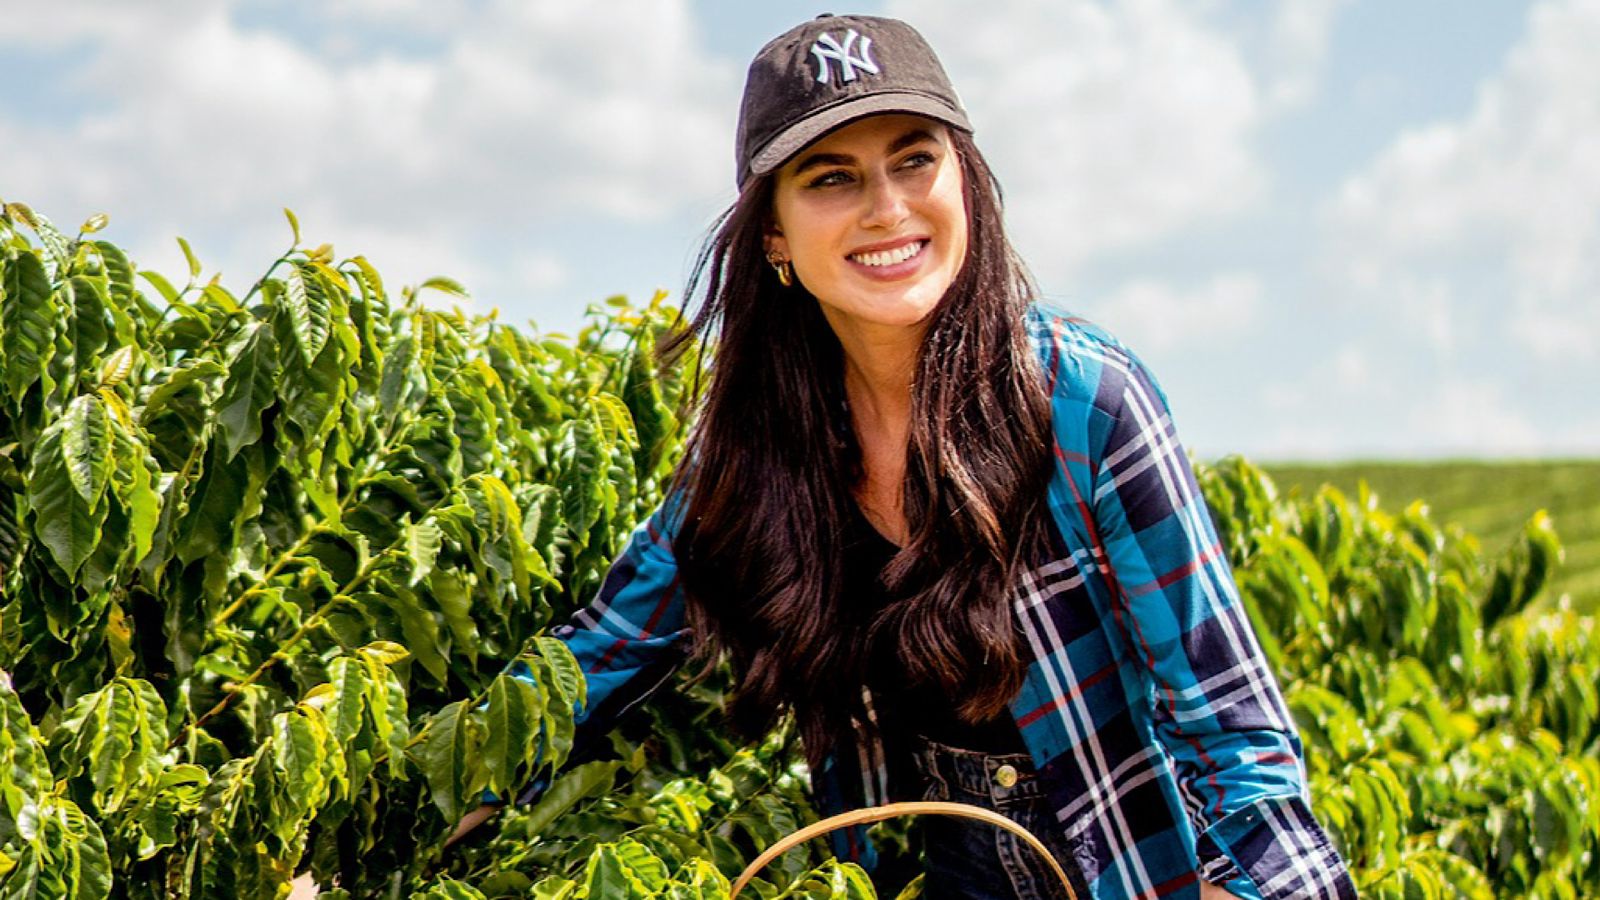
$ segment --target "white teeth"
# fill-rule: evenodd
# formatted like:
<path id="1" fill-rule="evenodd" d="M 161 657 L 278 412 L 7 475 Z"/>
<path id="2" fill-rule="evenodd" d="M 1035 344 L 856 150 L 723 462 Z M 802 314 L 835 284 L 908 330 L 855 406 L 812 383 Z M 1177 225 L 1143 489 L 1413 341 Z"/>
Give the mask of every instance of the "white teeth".
<path id="1" fill-rule="evenodd" d="M 925 245 L 925 241 L 915 241 L 892 250 L 850 255 L 852 260 L 864 265 L 876 267 L 892 265 L 903 262 L 919 253 Z"/>

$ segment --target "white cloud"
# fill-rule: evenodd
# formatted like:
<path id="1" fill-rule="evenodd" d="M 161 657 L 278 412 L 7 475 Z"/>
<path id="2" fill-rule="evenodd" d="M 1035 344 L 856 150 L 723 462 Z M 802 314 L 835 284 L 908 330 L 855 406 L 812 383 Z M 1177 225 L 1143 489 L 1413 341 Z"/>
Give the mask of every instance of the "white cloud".
<path id="1" fill-rule="evenodd" d="M 1458 348 L 1462 329 L 1479 323 L 1463 321 L 1459 299 L 1454 295 L 1449 279 L 1436 275 L 1415 276 L 1408 273 L 1399 273 L 1384 282 L 1383 291 L 1386 315 L 1397 332 L 1420 339 L 1417 343 L 1440 357 L 1449 356 Z"/>
<path id="2" fill-rule="evenodd" d="M 1348 5 L 1349 0 L 1284 0 L 1274 5 L 1275 13 L 1263 48 L 1267 103 L 1274 112 L 1302 107 L 1316 94 L 1335 18 L 1341 7 Z"/>
<path id="3" fill-rule="evenodd" d="M 1367 387 L 1371 381 L 1373 366 L 1367 348 L 1353 344 L 1339 348 L 1333 356 L 1333 368 L 1339 383 L 1351 388 L 1360 389 Z"/>
<path id="4" fill-rule="evenodd" d="M 1251 143 L 1262 115 L 1260 89 L 1230 36 L 1201 19 L 1194 7 L 1171 0 L 1147 0 L 1110 4 L 1079 0 L 1051 3 L 993 0 L 978 17 L 967 4 L 929 0 L 890 0 L 887 13 L 911 19 L 939 53 L 973 117 L 979 143 L 1007 187 L 1007 218 L 1029 263 L 1045 278 L 1063 278 L 1092 258 L 1238 212 L 1263 196 L 1263 165 Z"/>
<path id="5" fill-rule="evenodd" d="M 1524 349 L 1556 367 L 1591 364 L 1600 356 L 1600 102 L 1600 68 L 1594 52 L 1600 45 L 1600 4 L 1592 0 L 1542 3 L 1531 9 L 1526 37 L 1509 53 L 1504 68 L 1480 87 L 1473 110 L 1462 118 L 1406 131 L 1364 171 L 1346 181 L 1327 212 L 1333 240 L 1329 255 L 1357 287 L 1387 302 L 1393 283 L 1432 282 L 1450 298 L 1456 318 L 1471 316 L 1487 328 L 1508 330 Z M 1503 281 L 1504 292 L 1476 311 L 1465 308 L 1466 298 Z"/>
<path id="6" fill-rule="evenodd" d="M 1203 346 L 1225 337 L 1232 339 L 1247 336 L 1255 329 L 1259 317 L 1262 286 L 1258 277 L 1248 273 L 1228 273 L 1215 276 L 1197 287 L 1185 289 L 1155 279 L 1137 279 L 1124 284 L 1105 299 L 1095 302 L 1089 314 L 1141 353 L 1157 354 L 1181 346 Z"/>
<path id="7" fill-rule="evenodd" d="M 1356 456 L 1409 457 L 1523 457 L 1592 447 L 1595 429 L 1587 424 L 1555 433 L 1538 425 L 1539 410 L 1491 376 L 1457 377 L 1432 372 L 1401 383 L 1376 377 L 1370 356 L 1360 348 L 1346 347 L 1328 361 L 1294 382 L 1262 385 L 1259 400 L 1269 422 L 1254 451 L 1262 459 L 1329 459 Z"/>
<path id="8" fill-rule="evenodd" d="M 1416 401 L 1414 421 L 1420 433 L 1429 435 L 1435 446 L 1447 452 L 1497 456 L 1533 455 L 1543 449 L 1546 442 L 1540 431 L 1506 394 L 1502 385 L 1489 379 L 1474 378 L 1447 382 Z"/>
<path id="9" fill-rule="evenodd" d="M 234 234 L 277 227 L 277 207 L 288 204 L 346 246 L 358 232 L 398 246 L 425 229 L 461 246 L 434 255 L 465 257 L 486 236 L 577 216 L 641 223 L 692 213 L 728 191 L 733 119 L 743 62 L 710 55 L 687 0 L 621 0 L 599 15 L 583 4 L 497 0 L 447 8 L 411 0 L 173 1 L 136 9 L 109 0 L 23 6 L 0 21 L 0 44 L 26 41 L 31 48 L 70 48 L 83 63 L 64 84 L 74 101 L 65 121 L 0 114 L 7 192 L 68 216 L 104 209 L 159 234 Z M 1279 49 L 1253 75 L 1249 39 L 1218 24 L 1214 9 L 1170 0 L 1046 4 L 1001 0 L 975 25 L 969 9 L 950 2 L 890 0 L 888 14 L 905 14 L 937 45 L 978 122 L 980 141 L 1008 185 L 1009 219 L 1032 266 L 1049 280 L 1068 276 L 1089 260 L 1236 213 L 1262 197 L 1266 169 L 1252 144 L 1265 102 L 1284 78 L 1302 84 L 1318 64 L 1335 0 L 1293 0 L 1271 15 L 1266 45 Z M 229 258 L 229 269 L 249 268 L 254 260 Z"/>
<path id="10" fill-rule="evenodd" d="M 888 0 L 887 13 L 912 20 L 937 49 L 975 122 L 978 141 L 1007 188 L 1007 219 L 1029 264 L 1047 281 L 1065 281 L 1094 260 L 1247 212 L 1267 199 L 1270 172 L 1257 145 L 1258 130 L 1269 116 L 1305 105 L 1316 93 L 1336 16 L 1349 0 L 1284 0 L 1264 12 L 1255 6 L 1154 0 L 1034 2 L 1030 0 L 992 0 L 977 17 L 970 6 L 950 0 Z"/>
<path id="11" fill-rule="evenodd" d="M 0 165 L 6 194 L 64 219 L 104 210 L 139 229 L 112 238 L 151 249 L 157 269 L 169 270 L 171 234 L 214 235 L 226 246 L 212 258 L 231 273 L 259 271 L 284 234 L 278 207 L 291 205 L 319 240 L 398 259 L 397 282 L 445 271 L 465 282 L 508 285 L 522 293 L 554 284 L 552 267 L 490 263 L 490 253 L 540 254 L 510 247 L 518 232 L 583 216 L 645 223 L 691 208 L 729 183 L 737 72 L 704 52 L 685 0 L 620 0 L 600 15 L 582 4 L 534 4 L 497 0 L 448 14 L 450 28 L 434 33 L 435 13 L 403 0 L 346 0 L 328 14 L 302 3 L 302 29 L 290 26 L 295 16 L 241 16 L 256 0 L 140 6 L 93 0 L 81 3 L 25 6 L 0 20 L 0 45 L 25 42 L 34 50 L 71 48 L 77 62 L 57 89 L 75 100 L 53 115 L 0 110 Z M 434 41 L 329 53 L 369 33 L 340 29 L 361 18 Z"/>

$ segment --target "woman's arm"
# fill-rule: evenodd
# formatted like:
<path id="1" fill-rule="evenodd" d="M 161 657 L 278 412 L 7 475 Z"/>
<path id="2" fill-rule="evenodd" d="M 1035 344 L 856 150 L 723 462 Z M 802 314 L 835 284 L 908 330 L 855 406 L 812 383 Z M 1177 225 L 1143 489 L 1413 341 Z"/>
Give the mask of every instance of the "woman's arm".
<path id="1" fill-rule="evenodd" d="M 587 701 L 577 713 L 572 757 L 581 757 L 586 747 L 605 735 L 615 720 L 667 682 L 682 658 L 681 639 L 686 636 L 683 594 L 671 548 L 680 511 L 672 497 L 635 530 L 609 570 L 596 597 L 566 623 L 551 632 L 571 649 L 587 681 Z M 502 804 L 496 799 L 468 812 L 445 843 L 448 847 L 491 816 Z M 519 663 L 511 671 L 514 676 L 533 681 L 532 670 Z M 531 788 L 517 800 L 530 803 L 539 788 Z"/>
<path id="2" fill-rule="evenodd" d="M 1163 392 L 1137 359 L 1119 349 L 1107 354 L 1094 407 L 1105 417 L 1101 452 L 1093 456 L 1093 528 L 1102 551 L 1117 627 L 1151 679 L 1156 732 L 1168 754 L 1198 838 L 1201 877 L 1242 897 L 1353 898 L 1356 894 L 1343 863 L 1310 810 L 1300 740 L 1273 675 L 1259 647 L 1191 467 L 1176 434 Z"/>
<path id="3" fill-rule="evenodd" d="M 485 803 L 465 815 L 445 842 L 444 847 L 448 848 L 490 817 L 499 810 L 500 804 Z"/>

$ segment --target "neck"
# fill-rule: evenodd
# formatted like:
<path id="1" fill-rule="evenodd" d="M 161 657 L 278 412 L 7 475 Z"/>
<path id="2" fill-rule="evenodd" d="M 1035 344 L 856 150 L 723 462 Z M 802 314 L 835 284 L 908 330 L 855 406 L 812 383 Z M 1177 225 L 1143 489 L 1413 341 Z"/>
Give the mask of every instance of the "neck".
<path id="1" fill-rule="evenodd" d="M 835 322 L 835 330 L 844 354 L 844 385 L 857 429 L 891 437 L 901 445 L 909 429 L 913 386 L 919 349 L 927 327 L 921 323 L 905 327 L 886 327 L 878 326 L 842 328 Z"/>

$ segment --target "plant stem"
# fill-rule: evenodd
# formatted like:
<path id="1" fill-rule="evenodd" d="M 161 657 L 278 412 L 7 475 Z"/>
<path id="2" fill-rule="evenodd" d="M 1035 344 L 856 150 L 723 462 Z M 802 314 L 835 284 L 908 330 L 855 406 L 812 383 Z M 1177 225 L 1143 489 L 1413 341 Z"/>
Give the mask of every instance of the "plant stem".
<path id="1" fill-rule="evenodd" d="M 242 608 L 248 599 L 261 593 L 271 579 L 280 573 L 309 542 L 322 526 L 320 522 L 310 528 L 287 549 L 283 551 L 257 582 L 248 588 L 216 615 L 211 624 L 212 629 L 226 622 Z M 359 485 L 365 473 L 351 476 L 349 489 L 339 503 L 339 519 L 349 512 L 356 497 Z M 391 434 L 389 441 L 380 447 L 373 458 L 374 465 L 386 458 L 396 448 Z"/>
<path id="2" fill-rule="evenodd" d="M 169 742 L 168 749 L 172 749 L 180 743 L 189 731 L 197 729 L 226 710 L 243 691 L 260 680 L 279 660 L 286 659 L 299 642 L 314 629 L 324 624 L 325 618 L 340 602 L 349 602 L 351 593 L 373 574 L 375 565 L 391 548 L 387 548 L 372 558 L 351 580 L 311 614 L 305 620 L 288 639 L 241 682 L 230 688 L 216 704 L 194 722 L 183 729 Z"/>

